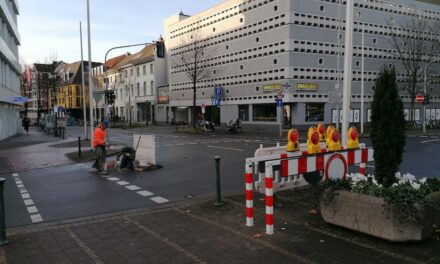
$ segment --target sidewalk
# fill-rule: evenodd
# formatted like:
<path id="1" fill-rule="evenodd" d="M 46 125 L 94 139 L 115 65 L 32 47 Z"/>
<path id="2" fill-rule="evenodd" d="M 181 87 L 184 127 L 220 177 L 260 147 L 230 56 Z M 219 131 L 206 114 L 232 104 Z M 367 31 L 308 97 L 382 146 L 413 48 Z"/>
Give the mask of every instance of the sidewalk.
<path id="1" fill-rule="evenodd" d="M 37 263 L 228 263 L 370 263 L 374 264 L 385 263 L 440 263 L 440 243 L 434 239 L 419 243 L 402 243 L 394 244 L 326 224 L 317 212 L 317 198 L 312 189 L 307 188 L 281 192 L 280 197 L 283 207 L 275 210 L 275 234 L 269 236 L 264 233 L 264 197 L 258 194 L 255 199 L 255 227 L 245 227 L 244 202 L 244 194 L 227 196 L 225 207 L 214 208 L 214 200 L 198 200 L 153 210 L 121 214 L 102 218 L 76 220 L 69 223 L 58 223 L 35 225 L 8 231 L 9 244 L 0 247 L 0 263 L 14 264 Z"/>

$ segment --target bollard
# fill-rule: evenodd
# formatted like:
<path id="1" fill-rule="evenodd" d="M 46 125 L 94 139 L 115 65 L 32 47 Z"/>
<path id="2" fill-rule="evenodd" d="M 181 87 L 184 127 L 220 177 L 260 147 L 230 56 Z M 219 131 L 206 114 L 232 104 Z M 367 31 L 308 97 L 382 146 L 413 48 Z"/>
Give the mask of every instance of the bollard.
<path id="1" fill-rule="evenodd" d="M 81 158 L 81 137 L 78 137 L 78 158 Z"/>
<path id="2" fill-rule="evenodd" d="M 5 222 L 5 217 L 4 198 L 4 186 L 5 178 L 0 178 L 0 246 L 3 245 L 7 244 L 9 241 L 7 240 Z"/>
<path id="3" fill-rule="evenodd" d="M 220 161 L 221 157 L 220 156 L 216 156 L 214 157 L 216 169 L 216 185 L 217 199 L 215 203 L 215 206 L 219 207 L 224 205 L 224 203 L 221 199 L 221 191 L 220 172 Z"/>

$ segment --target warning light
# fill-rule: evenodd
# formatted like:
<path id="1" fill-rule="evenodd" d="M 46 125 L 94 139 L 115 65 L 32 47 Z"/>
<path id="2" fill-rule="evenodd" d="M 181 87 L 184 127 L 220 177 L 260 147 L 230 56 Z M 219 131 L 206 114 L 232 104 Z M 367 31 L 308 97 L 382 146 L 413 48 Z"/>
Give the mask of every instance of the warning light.
<path id="1" fill-rule="evenodd" d="M 307 147 L 307 153 L 309 154 L 313 154 L 320 153 L 321 151 L 320 142 L 320 138 L 318 130 L 316 127 L 310 127 L 308 132 Z"/>
<path id="2" fill-rule="evenodd" d="M 320 140 L 321 141 L 325 141 L 326 139 L 326 131 L 325 126 L 322 122 L 318 123 L 317 129 L 319 134 Z"/>
<path id="3" fill-rule="evenodd" d="M 348 132 L 348 139 L 347 148 L 351 149 L 355 148 L 359 148 L 358 131 L 356 127 L 351 127 Z"/>
<path id="4" fill-rule="evenodd" d="M 326 130 L 326 143 L 327 147 L 329 144 L 329 140 L 331 136 L 330 134 L 332 129 L 336 129 L 335 128 L 333 125 L 329 125 Z"/>
<path id="5" fill-rule="evenodd" d="M 295 129 L 290 129 L 288 133 L 287 140 L 288 140 L 287 149 L 288 152 L 298 151 L 300 147 L 299 142 L 299 134 L 297 130 Z"/>
<path id="6" fill-rule="evenodd" d="M 340 135 L 339 131 L 335 128 L 332 128 L 329 132 L 326 142 L 326 144 L 328 148 L 329 151 L 336 151 L 341 150 Z"/>

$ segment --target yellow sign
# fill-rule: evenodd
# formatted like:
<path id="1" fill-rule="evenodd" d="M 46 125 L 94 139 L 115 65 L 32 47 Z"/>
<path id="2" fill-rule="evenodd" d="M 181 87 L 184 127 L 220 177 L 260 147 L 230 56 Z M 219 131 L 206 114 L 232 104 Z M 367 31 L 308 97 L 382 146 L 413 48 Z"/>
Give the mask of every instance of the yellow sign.
<path id="1" fill-rule="evenodd" d="M 315 83 L 296 83 L 295 88 L 297 89 L 295 90 L 304 91 L 316 91 L 318 87 L 319 86 Z"/>
<path id="2" fill-rule="evenodd" d="M 269 84 L 267 85 L 263 85 L 263 92 L 266 93 L 280 92 L 282 87 L 282 84 Z"/>

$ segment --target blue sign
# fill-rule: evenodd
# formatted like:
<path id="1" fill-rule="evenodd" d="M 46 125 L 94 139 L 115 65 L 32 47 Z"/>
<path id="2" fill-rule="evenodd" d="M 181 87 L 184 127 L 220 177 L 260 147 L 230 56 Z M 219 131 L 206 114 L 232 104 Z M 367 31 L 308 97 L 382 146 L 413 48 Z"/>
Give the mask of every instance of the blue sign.
<path id="1" fill-rule="evenodd" d="M 283 107 L 283 103 L 282 99 L 276 99 L 276 106 L 279 107 Z"/>
<path id="2" fill-rule="evenodd" d="M 223 90 L 221 86 L 217 85 L 219 86 L 215 86 L 214 88 L 214 92 L 215 96 L 217 99 L 221 99 Z"/>
<path id="3" fill-rule="evenodd" d="M 214 104 L 215 106 L 219 106 L 221 101 L 220 99 L 214 99 Z"/>
<path id="4" fill-rule="evenodd" d="M 28 102 L 28 98 L 26 97 L 14 97 L 14 102 Z"/>

